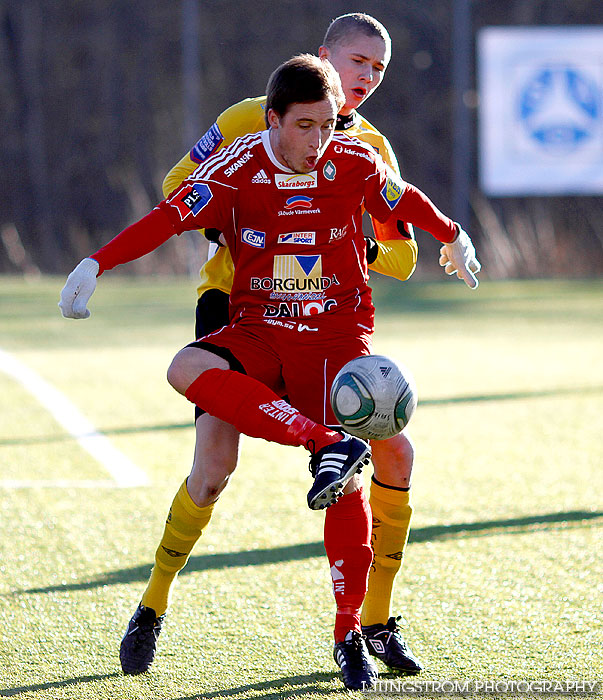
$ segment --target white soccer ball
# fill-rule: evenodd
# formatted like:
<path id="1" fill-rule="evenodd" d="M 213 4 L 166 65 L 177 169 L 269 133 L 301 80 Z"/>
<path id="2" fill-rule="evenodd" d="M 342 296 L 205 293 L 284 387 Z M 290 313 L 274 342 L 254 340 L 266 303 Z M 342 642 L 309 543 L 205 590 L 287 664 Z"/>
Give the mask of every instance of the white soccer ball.
<path id="1" fill-rule="evenodd" d="M 348 433 L 364 439 L 388 439 L 399 433 L 407 424 L 414 412 L 417 402 L 417 393 L 414 378 L 408 369 L 381 355 L 368 355 L 355 358 L 342 367 L 336 376 L 331 387 L 330 400 L 334 413 L 341 425 Z"/>

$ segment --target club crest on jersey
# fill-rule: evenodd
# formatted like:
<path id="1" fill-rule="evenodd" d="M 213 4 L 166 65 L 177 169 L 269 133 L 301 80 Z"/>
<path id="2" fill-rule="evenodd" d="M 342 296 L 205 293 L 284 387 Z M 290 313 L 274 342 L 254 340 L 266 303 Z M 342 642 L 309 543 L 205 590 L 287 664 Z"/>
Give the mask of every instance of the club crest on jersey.
<path id="1" fill-rule="evenodd" d="M 277 243 L 281 244 L 290 244 L 313 245 L 315 242 L 315 231 L 307 231 L 305 232 L 295 232 L 279 234 Z"/>
<path id="2" fill-rule="evenodd" d="M 257 231 L 252 229 L 246 228 L 241 229 L 241 237 L 243 242 L 253 247 L 263 249 L 265 246 L 265 239 L 266 235 L 265 232 Z"/>
<path id="3" fill-rule="evenodd" d="M 204 183 L 195 183 L 194 185 L 188 184 L 179 189 L 177 193 L 171 198 L 167 200 L 167 203 L 175 208 L 178 212 L 182 221 L 192 215 L 197 215 L 209 202 L 212 199 L 213 195 L 208 185 Z"/>
<path id="4" fill-rule="evenodd" d="M 328 160 L 323 169 L 323 174 L 326 179 L 332 182 L 335 178 L 336 172 L 336 168 L 332 161 Z"/>
<path id="5" fill-rule="evenodd" d="M 381 191 L 382 197 L 390 209 L 393 210 L 403 194 L 403 189 L 401 185 L 388 177 L 384 186 Z"/>
<path id="6" fill-rule="evenodd" d="M 275 174 L 275 183 L 278 189 L 302 189 L 315 188 L 317 185 L 317 171 L 313 171 L 309 173 Z"/>

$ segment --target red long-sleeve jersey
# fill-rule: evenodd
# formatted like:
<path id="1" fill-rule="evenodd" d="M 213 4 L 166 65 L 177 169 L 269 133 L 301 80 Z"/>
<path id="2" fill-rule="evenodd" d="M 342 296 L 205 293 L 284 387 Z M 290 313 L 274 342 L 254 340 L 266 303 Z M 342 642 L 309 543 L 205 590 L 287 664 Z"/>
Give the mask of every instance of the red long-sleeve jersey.
<path id="1" fill-rule="evenodd" d="M 379 221 L 384 222 L 392 216 L 409 222 L 429 232 L 442 242 L 451 242 L 456 236 L 455 224 L 437 209 L 421 191 L 400 179 L 371 147 L 356 139 L 336 133 L 313 172 L 305 174 L 290 171 L 279 163 L 271 148 L 269 130 L 241 137 L 205 162 L 148 216 L 124 231 L 94 255 L 102 271 L 144 255 L 175 233 L 197 228 L 216 229 L 222 232 L 233 258 L 235 271 L 231 297 L 231 317 L 246 316 L 294 318 L 323 313 L 364 312 L 372 327 L 372 308 L 361 219 L 363 207 Z"/>

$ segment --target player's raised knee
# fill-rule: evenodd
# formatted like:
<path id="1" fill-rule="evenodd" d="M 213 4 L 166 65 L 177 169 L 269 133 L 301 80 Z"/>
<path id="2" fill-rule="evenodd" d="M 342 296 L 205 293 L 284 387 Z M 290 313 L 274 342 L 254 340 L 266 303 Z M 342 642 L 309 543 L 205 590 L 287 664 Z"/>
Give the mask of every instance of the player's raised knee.
<path id="1" fill-rule="evenodd" d="M 167 373 L 167 377 L 168 381 L 173 388 L 180 393 L 184 394 L 190 385 L 206 370 L 215 368 L 224 369 L 228 369 L 228 363 L 221 358 L 205 350 L 193 347 L 185 347 L 177 353 L 169 367 Z"/>
<path id="2" fill-rule="evenodd" d="M 404 472 L 412 468 L 414 457 L 414 446 L 410 439 L 403 433 L 400 433 L 387 440 L 371 441 L 371 445 L 373 450 L 373 460 L 375 463 L 384 461 L 393 467 L 397 467 Z"/>

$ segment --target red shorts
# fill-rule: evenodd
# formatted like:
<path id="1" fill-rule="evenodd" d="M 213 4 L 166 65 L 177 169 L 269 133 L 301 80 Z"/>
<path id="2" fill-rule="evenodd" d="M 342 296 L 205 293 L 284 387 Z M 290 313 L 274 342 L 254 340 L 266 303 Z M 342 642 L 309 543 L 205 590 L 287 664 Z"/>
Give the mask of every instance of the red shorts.
<path id="1" fill-rule="evenodd" d="M 200 341 L 228 349 L 241 364 L 247 374 L 259 380 L 280 396 L 287 396 L 291 405 L 313 421 L 326 425 L 338 425 L 331 408 L 329 397 L 331 384 L 340 368 L 350 360 L 358 356 L 370 354 L 372 345 L 372 320 L 364 325 L 353 316 L 336 317 L 325 315 L 319 318 L 315 316 L 300 320 L 252 318 L 243 318 L 232 324 L 203 337 Z"/>

